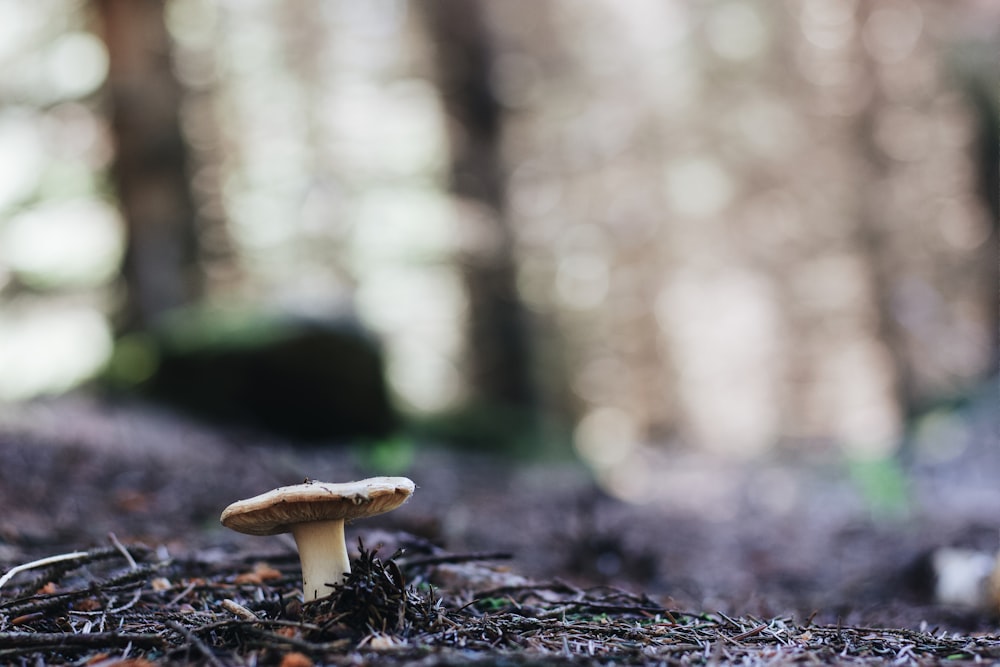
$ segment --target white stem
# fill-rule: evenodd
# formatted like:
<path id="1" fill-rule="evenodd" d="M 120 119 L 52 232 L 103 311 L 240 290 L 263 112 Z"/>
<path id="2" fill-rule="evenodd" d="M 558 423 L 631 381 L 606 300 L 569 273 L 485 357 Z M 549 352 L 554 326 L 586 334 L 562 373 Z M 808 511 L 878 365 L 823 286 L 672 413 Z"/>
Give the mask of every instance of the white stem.
<path id="1" fill-rule="evenodd" d="M 297 524 L 292 527 L 292 533 L 298 548 L 302 570 L 304 599 L 307 603 L 329 594 L 331 585 L 341 582 L 345 574 L 351 573 L 344 535 L 344 520 L 328 520 Z"/>

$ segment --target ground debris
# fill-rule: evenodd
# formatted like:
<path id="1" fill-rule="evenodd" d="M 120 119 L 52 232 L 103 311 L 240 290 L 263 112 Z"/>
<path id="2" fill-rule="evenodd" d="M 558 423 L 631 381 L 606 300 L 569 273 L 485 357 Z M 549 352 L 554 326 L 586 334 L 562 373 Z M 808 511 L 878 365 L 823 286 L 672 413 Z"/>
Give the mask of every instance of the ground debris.
<path id="1" fill-rule="evenodd" d="M 414 586 L 406 586 L 403 574 L 396 562 L 391 559 L 384 563 L 374 551 L 368 551 L 359 540 L 359 558 L 352 564 L 352 571 L 342 583 L 335 585 L 329 596 L 303 606 L 302 618 L 321 628 L 321 635 L 340 628 L 348 633 L 409 638 L 418 633 L 434 632 L 442 622 L 445 612 L 442 601 L 429 586 L 422 593 Z"/>
<path id="2" fill-rule="evenodd" d="M 163 550 L 119 543 L 112 535 L 112 545 L 21 568 L 0 588 L 0 663 L 45 665 L 118 663 L 177 665 L 347 665 L 376 661 L 386 665 L 489 664 L 659 664 L 672 665 L 816 663 L 922 665 L 943 662 L 1000 660 L 1000 636 L 952 634 L 908 629 L 817 625 L 788 618 L 743 617 L 668 608 L 649 596 L 609 586 L 583 589 L 563 581 L 534 582 L 479 590 L 448 590 L 431 587 L 435 566 L 482 559 L 480 553 L 407 559 L 399 553 L 386 560 L 361 546 L 351 574 L 324 599 L 302 605 L 295 559 L 235 555 L 229 559 L 170 558 Z"/>

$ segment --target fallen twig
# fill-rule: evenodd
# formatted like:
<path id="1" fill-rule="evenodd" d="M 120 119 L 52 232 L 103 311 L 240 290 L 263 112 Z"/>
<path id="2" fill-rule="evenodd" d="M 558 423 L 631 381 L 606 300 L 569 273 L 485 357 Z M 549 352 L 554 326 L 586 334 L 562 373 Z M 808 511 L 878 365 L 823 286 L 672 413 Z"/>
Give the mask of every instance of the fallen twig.
<path id="1" fill-rule="evenodd" d="M 65 561 L 89 557 L 91 553 L 78 551 L 51 556 L 26 563 L 13 567 L 5 574 L 0 579 L 0 587 L 2 587 L 15 576 L 21 572 Z"/>
<path id="2" fill-rule="evenodd" d="M 225 667 L 225 665 L 205 643 L 192 631 L 176 621 L 167 620 L 163 622 L 165 626 L 181 635 L 189 644 L 197 648 L 198 650 L 209 662 L 217 667 Z"/>
<path id="3" fill-rule="evenodd" d="M 133 557 L 126 547 L 120 542 L 114 533 L 109 533 L 108 536 L 113 545 L 123 556 L 129 564 L 132 570 L 138 569 L 138 565 Z"/>
<path id="4" fill-rule="evenodd" d="M 256 621 L 260 619 L 250 610 L 236 602 L 229 599 L 224 599 L 220 604 L 220 606 L 237 616 L 245 620 Z"/>
<path id="5" fill-rule="evenodd" d="M 0 648 L 31 648 L 38 649 L 71 647 L 88 648 L 99 648 L 131 645 L 142 648 L 158 648 L 164 645 L 163 638 L 155 634 L 126 633 L 110 632 L 84 633 L 51 633 L 29 632 L 0 632 Z"/>
<path id="6" fill-rule="evenodd" d="M 474 561 L 491 560 L 508 560 L 512 558 L 513 554 L 506 552 L 472 552 L 465 553 L 430 555 L 426 556 L 404 557 L 395 560 L 402 567 L 406 566 L 427 565 L 450 564 Z"/>

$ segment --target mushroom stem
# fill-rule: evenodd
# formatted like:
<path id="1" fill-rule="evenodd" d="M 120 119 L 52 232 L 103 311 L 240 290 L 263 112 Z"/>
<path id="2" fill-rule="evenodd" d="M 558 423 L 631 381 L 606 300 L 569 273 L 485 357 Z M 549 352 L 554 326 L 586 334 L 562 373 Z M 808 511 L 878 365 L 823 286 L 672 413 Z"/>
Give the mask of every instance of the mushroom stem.
<path id="1" fill-rule="evenodd" d="M 297 545 L 302 569 L 304 600 L 309 602 L 325 596 L 329 593 L 329 586 L 341 582 L 344 576 L 351 572 L 344 534 L 344 520 L 315 521 L 296 524 L 290 528 Z"/>

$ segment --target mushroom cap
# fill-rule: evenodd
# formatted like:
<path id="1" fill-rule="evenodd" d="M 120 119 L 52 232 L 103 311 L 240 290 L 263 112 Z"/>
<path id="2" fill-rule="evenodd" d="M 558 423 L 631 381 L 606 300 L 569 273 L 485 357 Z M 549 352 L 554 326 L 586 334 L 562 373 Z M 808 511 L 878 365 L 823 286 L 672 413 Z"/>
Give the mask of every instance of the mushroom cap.
<path id="1" fill-rule="evenodd" d="M 238 532 L 261 536 L 290 532 L 293 525 L 312 521 L 349 520 L 376 515 L 393 510 L 407 500 L 414 490 L 415 484 L 406 477 L 374 477 L 354 482 L 336 483 L 309 481 L 302 484 L 280 487 L 254 497 L 238 501 L 228 506 L 222 513 L 220 520 L 223 525 Z"/>

